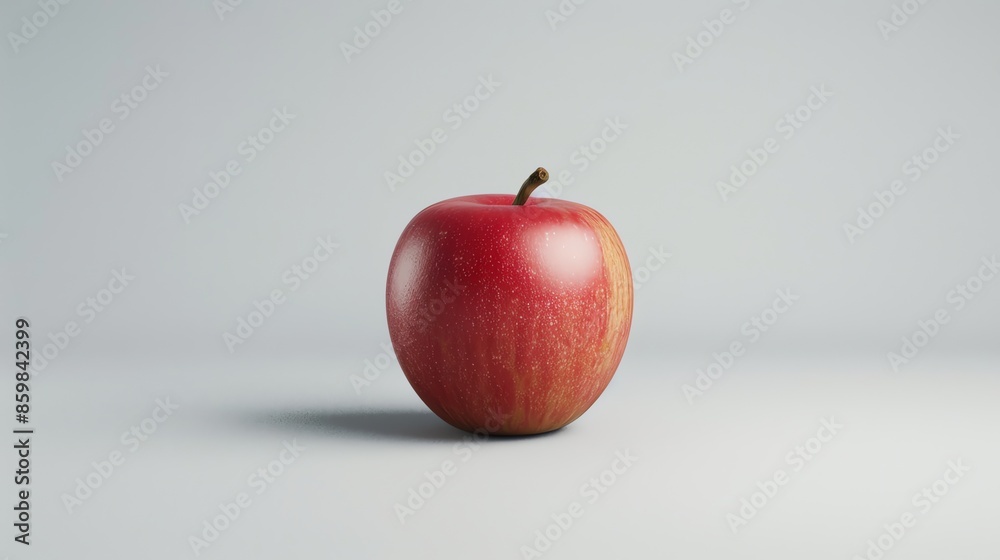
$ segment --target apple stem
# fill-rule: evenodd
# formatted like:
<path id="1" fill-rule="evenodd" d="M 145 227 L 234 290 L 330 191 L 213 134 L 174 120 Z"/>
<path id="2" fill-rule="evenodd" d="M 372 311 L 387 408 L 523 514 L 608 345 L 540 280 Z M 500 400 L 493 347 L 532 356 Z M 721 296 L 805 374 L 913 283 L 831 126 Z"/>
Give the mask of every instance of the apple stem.
<path id="1" fill-rule="evenodd" d="M 534 190 L 539 186 L 543 184 L 548 180 L 549 176 L 548 172 L 544 168 L 539 167 L 528 177 L 522 185 L 513 202 L 513 205 L 524 205 Z"/>

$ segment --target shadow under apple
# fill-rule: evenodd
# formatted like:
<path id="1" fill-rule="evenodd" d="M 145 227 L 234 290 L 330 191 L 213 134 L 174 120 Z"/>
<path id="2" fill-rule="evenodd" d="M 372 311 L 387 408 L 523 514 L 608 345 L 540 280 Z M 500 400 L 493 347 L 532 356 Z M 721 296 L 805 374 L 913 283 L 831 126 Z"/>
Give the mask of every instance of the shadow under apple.
<path id="1" fill-rule="evenodd" d="M 245 426 L 257 428 L 267 428 L 294 433 L 323 434 L 361 440 L 430 441 L 461 441 L 474 436 L 479 440 L 488 439 L 492 441 L 512 441 L 544 437 L 563 431 L 559 430 L 543 434 L 524 436 L 474 435 L 451 426 L 428 410 L 387 410 L 274 409 L 270 410 L 244 410 L 236 413 L 236 420 Z"/>

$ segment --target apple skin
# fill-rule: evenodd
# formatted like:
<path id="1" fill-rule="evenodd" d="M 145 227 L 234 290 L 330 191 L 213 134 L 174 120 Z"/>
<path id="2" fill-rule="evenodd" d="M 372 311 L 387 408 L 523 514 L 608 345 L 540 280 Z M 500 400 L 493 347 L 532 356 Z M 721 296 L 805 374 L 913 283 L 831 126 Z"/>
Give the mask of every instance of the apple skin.
<path id="1" fill-rule="evenodd" d="M 628 259 L 620 238 L 606 218 L 587 206 L 558 199 L 530 198 L 522 205 L 512 205 L 512 195 L 476 195 L 448 199 L 422 210 L 405 228 L 396 246 L 389 267 L 386 300 L 389 333 L 399 364 L 414 391 L 435 414 L 458 429 L 505 435 L 527 435 L 557 430 L 581 416 L 605 390 L 620 363 L 630 330 L 633 306 L 633 285 Z"/>

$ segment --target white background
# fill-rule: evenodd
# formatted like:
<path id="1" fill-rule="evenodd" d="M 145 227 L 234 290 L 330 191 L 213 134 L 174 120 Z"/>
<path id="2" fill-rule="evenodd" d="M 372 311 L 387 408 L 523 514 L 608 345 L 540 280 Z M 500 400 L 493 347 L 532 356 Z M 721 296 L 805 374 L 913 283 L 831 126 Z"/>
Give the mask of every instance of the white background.
<path id="1" fill-rule="evenodd" d="M 9 2 L 0 7 L 0 140 L 0 307 L 4 339 L 13 341 L 13 318 L 28 316 L 37 353 L 73 320 L 80 332 L 33 369 L 33 545 L 8 544 L 10 558 L 195 558 L 188 539 L 241 491 L 252 492 L 253 504 L 198 557 L 512 558 L 574 500 L 586 513 L 543 554 L 547 558 L 853 558 L 906 510 L 918 518 L 885 558 L 989 558 L 996 547 L 998 349 L 1000 294 L 989 280 L 960 310 L 949 294 L 998 252 L 996 153 L 1000 5 L 985 1 L 928 2 L 890 31 L 894 2 L 563 2 L 538 2 L 403 2 L 399 11 L 358 54 L 343 51 L 386 2 L 270 4 L 248 0 L 223 14 L 208 2 L 69 3 L 22 43 L 13 38 L 41 7 L 35 2 Z M 425 206 L 451 196 L 511 192 L 538 165 L 574 177 L 557 196 L 592 206 L 611 220 L 624 240 L 638 285 L 631 343 L 614 382 L 591 411 L 567 429 L 539 438 L 489 440 L 466 461 L 453 448 L 464 438 L 423 408 L 393 359 L 370 384 L 354 390 L 367 362 L 385 364 L 384 282 L 392 247 L 408 220 Z M 393 508 L 446 460 L 459 461 L 458 472 L 402 525 Z M 790 472 L 790 481 L 735 534 L 726 518 L 779 468 Z M 228 347 L 222 338 L 276 288 L 288 298 L 243 344 Z M 925 515 L 910 500 L 960 457 L 972 469 Z M 307 449 L 258 497 L 246 479 L 294 439 Z M 181 407 L 133 453 L 119 439 L 168 396 Z M 92 495 L 68 513 L 63 499 L 116 449 L 127 459 Z M 893 369 L 888 356 L 941 308 L 949 319 L 910 362 Z M 405 182 L 390 189 L 385 176 L 438 127 L 448 136 Z M 798 473 L 785 458 L 832 416 L 845 427 Z M 579 490 L 626 448 L 639 459 L 592 505 Z M 781 148 L 725 200 L 717 186 L 771 137 Z M 340 243 L 333 256 L 294 291 L 282 275 L 313 253 L 318 236 Z M 185 217 L 180 209 L 234 158 L 243 170 L 198 214 Z M 685 390 L 735 340 L 748 348 L 702 395 L 686 398 Z M 898 179 L 908 189 L 859 236 L 844 229 Z M 115 128 L 68 174 L 52 169 L 106 117 Z M 770 307 L 779 288 L 800 298 L 754 341 L 743 324 Z M 251 162 L 239 145 L 269 123 L 275 108 L 295 116 Z M 958 137 L 916 181 L 904 165 L 949 128 Z M 490 78 L 500 84 L 456 130 L 445 112 Z M 136 278 L 97 314 L 79 312 L 123 267 Z M 600 136 L 609 118 L 628 128 L 584 169 L 579 150 Z M 124 119 L 119 98 L 141 83 L 150 66 L 167 74 Z M 800 109 L 816 87 L 833 93 L 817 110 Z M 809 118 L 788 138 L 781 120 L 798 110 Z M 712 23 L 728 8 L 732 24 Z M 3 391 L 12 410 L 13 378 Z M 0 466 L 14 470 L 13 450 Z"/>

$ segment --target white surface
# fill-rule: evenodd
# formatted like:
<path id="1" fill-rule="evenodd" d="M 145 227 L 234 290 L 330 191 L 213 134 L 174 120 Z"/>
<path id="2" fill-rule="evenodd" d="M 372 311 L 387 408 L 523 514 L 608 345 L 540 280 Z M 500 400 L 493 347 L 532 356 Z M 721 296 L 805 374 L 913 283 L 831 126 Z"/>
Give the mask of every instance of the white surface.
<path id="1" fill-rule="evenodd" d="M 770 365 L 748 355 L 692 406 L 686 402 L 680 388 L 694 373 L 688 363 L 630 353 L 602 399 L 580 420 L 561 431 L 535 438 L 490 439 L 470 456 L 453 448 L 464 436 L 428 413 L 393 366 L 358 397 L 346 387 L 357 363 L 334 360 L 295 360 L 119 366 L 97 363 L 72 365 L 38 383 L 37 489 L 34 557 L 15 549 L 13 558 L 97 557 L 167 559 L 194 557 L 187 539 L 240 491 L 251 493 L 252 504 L 200 558 L 512 558 L 573 501 L 581 502 L 585 514 L 546 552 L 544 558 L 852 558 L 905 511 L 916 511 L 911 496 L 943 475 L 950 460 L 961 458 L 971 469 L 884 558 L 994 558 L 1000 454 L 996 436 L 1000 384 L 995 370 L 974 361 L 893 375 L 859 361 Z M 119 434 L 151 413 L 155 398 L 168 396 L 181 407 L 87 501 L 68 515 L 59 498 L 88 472 L 87 464 L 121 448 Z M 393 507 L 447 459 L 459 470 L 402 526 Z M 791 480 L 735 535 L 725 518 L 781 467 Z M 257 497 L 245 479 L 279 455 L 284 440 L 306 448 L 269 489 Z M 579 487 L 611 466 L 617 449 L 639 457 L 594 504 L 581 497 Z M 796 474 L 785 456 L 816 433 L 824 417 L 845 426 Z"/>

